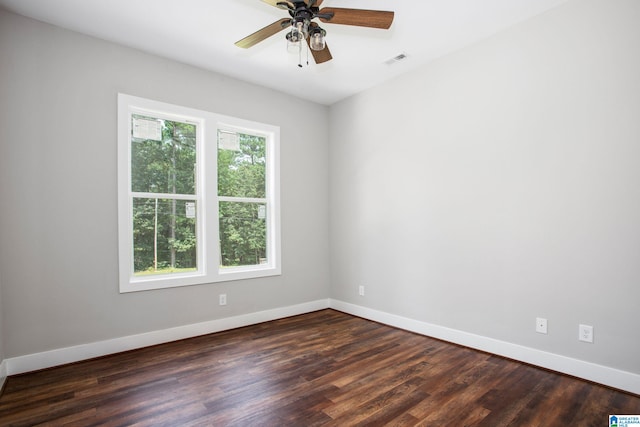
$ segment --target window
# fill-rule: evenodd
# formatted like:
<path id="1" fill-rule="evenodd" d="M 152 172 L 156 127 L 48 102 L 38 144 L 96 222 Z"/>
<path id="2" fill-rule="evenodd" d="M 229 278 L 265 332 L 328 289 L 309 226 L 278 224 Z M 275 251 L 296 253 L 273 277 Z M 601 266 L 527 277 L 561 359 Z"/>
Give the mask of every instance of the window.
<path id="1" fill-rule="evenodd" d="M 118 184 L 120 291 L 127 292 L 268 276 L 280 274 L 279 179 L 279 127 L 272 126 L 140 98 L 118 94 Z"/>

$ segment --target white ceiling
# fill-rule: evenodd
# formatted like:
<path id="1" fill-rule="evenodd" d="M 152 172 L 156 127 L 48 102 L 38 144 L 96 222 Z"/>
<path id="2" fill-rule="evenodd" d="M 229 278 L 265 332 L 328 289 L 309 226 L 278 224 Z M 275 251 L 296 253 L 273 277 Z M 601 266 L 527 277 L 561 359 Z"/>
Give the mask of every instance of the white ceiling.
<path id="1" fill-rule="evenodd" d="M 433 59 L 476 42 L 497 32 L 561 4 L 568 0 L 325 0 L 321 7 L 343 7 L 395 11 L 395 18 L 390 30 L 383 30 L 322 23 L 327 32 L 326 40 L 333 57 L 332 61 L 317 66 L 309 55 L 309 66 L 298 67 L 298 55 L 286 52 L 285 30 L 247 50 L 234 46 L 235 42 L 277 20 L 288 17 L 288 13 L 259 0 L 0 0 L 1 8 L 59 26 L 258 84 L 326 105 L 330 104 L 422 65 Z M 406 60 L 389 65 L 384 62 L 401 53 L 407 54 Z"/>

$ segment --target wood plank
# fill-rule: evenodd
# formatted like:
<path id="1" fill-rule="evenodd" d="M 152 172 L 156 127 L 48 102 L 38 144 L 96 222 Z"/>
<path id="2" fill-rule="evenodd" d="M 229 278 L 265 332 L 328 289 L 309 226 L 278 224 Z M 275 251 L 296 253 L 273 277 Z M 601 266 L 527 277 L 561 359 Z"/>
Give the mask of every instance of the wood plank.
<path id="1" fill-rule="evenodd" d="M 450 425 L 489 426 L 508 425 L 521 426 L 605 425 L 609 414 L 640 414 L 640 397 L 502 358 L 386 326 L 332 310 L 322 311 L 137 350 L 8 378 L 0 402 L 0 425 L 25 426 L 40 425 L 107 426 L 194 426 L 211 425 L 234 426 L 281 426 L 285 425 L 324 426 L 364 425 L 416 426 Z"/>

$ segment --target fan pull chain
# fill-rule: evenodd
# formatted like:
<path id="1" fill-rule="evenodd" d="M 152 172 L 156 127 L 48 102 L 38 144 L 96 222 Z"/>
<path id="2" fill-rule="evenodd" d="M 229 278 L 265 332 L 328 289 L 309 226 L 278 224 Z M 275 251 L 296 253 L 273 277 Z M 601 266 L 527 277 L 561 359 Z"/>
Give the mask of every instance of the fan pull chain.
<path id="1" fill-rule="evenodd" d="M 298 67 L 302 68 L 303 67 L 302 62 L 302 49 L 303 43 L 306 47 L 306 49 L 305 48 L 306 54 L 306 65 L 309 66 L 309 49 L 306 45 L 306 43 L 300 42 L 299 45 L 299 62 Z"/>

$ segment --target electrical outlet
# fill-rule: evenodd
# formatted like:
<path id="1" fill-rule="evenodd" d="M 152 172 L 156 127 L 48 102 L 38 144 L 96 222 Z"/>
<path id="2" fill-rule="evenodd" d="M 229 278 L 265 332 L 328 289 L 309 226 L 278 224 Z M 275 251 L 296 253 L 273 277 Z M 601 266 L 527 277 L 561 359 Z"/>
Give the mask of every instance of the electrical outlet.
<path id="1" fill-rule="evenodd" d="M 227 305 L 227 295 L 225 294 L 220 294 L 219 297 L 219 305 L 222 306 Z"/>
<path id="2" fill-rule="evenodd" d="M 547 334 L 547 319 L 545 318 L 536 318 L 536 332 L 543 334 Z"/>
<path id="3" fill-rule="evenodd" d="M 593 343 L 593 326 L 580 324 L 579 327 L 579 340 L 584 342 Z"/>
<path id="4" fill-rule="evenodd" d="M 364 296 L 365 294 L 365 287 L 362 285 L 360 285 L 359 288 L 359 294 L 360 296 Z"/>

